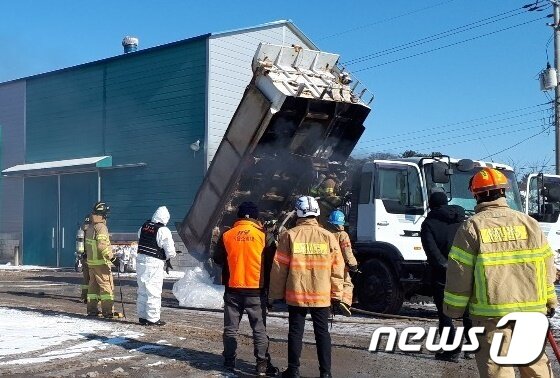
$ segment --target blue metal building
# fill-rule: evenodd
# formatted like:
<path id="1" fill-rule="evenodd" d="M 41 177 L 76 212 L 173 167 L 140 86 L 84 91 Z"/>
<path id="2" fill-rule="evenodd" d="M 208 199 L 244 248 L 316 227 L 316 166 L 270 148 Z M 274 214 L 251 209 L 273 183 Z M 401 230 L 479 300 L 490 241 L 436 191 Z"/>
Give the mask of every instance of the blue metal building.
<path id="1" fill-rule="evenodd" d="M 110 204 L 109 228 L 115 240 L 132 240 L 137 229 L 161 205 L 167 205 L 171 214 L 171 224 L 180 221 L 187 212 L 231 118 L 252 75 L 251 60 L 260 42 L 317 48 L 291 21 L 278 21 L 268 24 L 222 33 L 208 34 L 47 73 L 0 83 L 0 223 L 0 262 L 12 261 L 18 248 L 20 263 L 49 266 L 73 266 L 76 228 L 98 198 Z"/>

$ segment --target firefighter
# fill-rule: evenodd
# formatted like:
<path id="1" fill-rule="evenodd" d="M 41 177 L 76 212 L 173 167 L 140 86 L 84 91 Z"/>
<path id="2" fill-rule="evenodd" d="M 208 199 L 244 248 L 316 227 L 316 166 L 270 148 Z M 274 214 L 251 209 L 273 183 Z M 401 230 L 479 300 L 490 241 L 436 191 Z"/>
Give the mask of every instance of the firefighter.
<path id="1" fill-rule="evenodd" d="M 84 248 L 84 237 L 85 233 L 89 226 L 90 222 L 90 217 L 88 214 L 84 219 L 83 224 L 79 227 L 76 238 L 76 250 L 82 266 L 83 280 L 81 287 L 81 298 L 84 303 L 87 303 L 87 297 L 90 277 L 87 262 L 87 255 Z"/>
<path id="2" fill-rule="evenodd" d="M 321 215 L 319 215 L 318 220 L 321 226 L 327 227 L 328 221 L 327 217 L 337 208 L 342 205 L 342 199 L 337 193 L 337 177 L 335 173 L 330 173 L 327 177 L 321 184 L 319 190 L 317 194 L 319 195 L 318 200 Z"/>
<path id="3" fill-rule="evenodd" d="M 166 226 L 170 218 L 169 210 L 164 206 L 157 209 L 150 220 L 146 221 L 142 226 L 138 232 L 139 241 L 138 244 L 138 252 L 136 266 L 138 290 L 137 291 L 137 311 L 140 324 L 148 326 L 162 326 L 166 323 L 160 319 L 161 305 L 161 296 L 163 284 L 164 270 L 167 262 L 176 255 L 175 247 L 171 232 Z"/>
<path id="4" fill-rule="evenodd" d="M 299 377 L 300 360 L 306 315 L 310 312 L 312 318 L 321 377 L 331 377 L 331 339 L 328 328 L 331 306 L 338 307 L 343 295 L 344 263 L 338 240 L 332 233 L 319 226 L 316 218 L 320 213 L 319 205 L 313 197 L 303 196 L 297 199 L 295 207 L 298 219 L 295 227 L 281 234 L 273 263 L 270 282 L 269 301 L 283 299 L 288 303 L 289 317 L 288 348 L 288 368 L 282 373 L 282 377 Z"/>
<path id="5" fill-rule="evenodd" d="M 477 202 L 474 215 L 463 223 L 457 232 L 449 256 L 444 299 L 444 313 L 453 318 L 461 318 L 468 305 L 474 327 L 485 327 L 485 334 L 478 337 L 480 348 L 475 357 L 480 377 L 515 377 L 513 366 L 498 365 L 489 358 L 490 344 L 495 334 L 503 334 L 502 352 L 508 349 L 512 334 L 511 326 L 501 329 L 495 327 L 501 317 L 512 312 L 540 312 L 552 316 L 557 305 L 557 299 L 554 286 L 555 272 L 553 255 L 546 238 L 536 221 L 527 215 L 509 208 L 505 196 L 508 180 L 499 170 L 484 167 L 471 178 L 469 188 Z M 548 358 L 544 352 L 531 365 L 517 366 L 522 377 L 551 377 L 552 373 Z"/>
<path id="6" fill-rule="evenodd" d="M 121 318 L 122 314 L 115 312 L 113 306 L 114 301 L 113 292 L 114 288 L 111 270 L 112 259 L 114 259 L 109 237 L 109 233 L 106 224 L 106 220 L 109 210 L 105 202 L 98 202 L 94 205 L 90 220 L 90 224 L 85 233 L 85 247 L 90 277 L 87 298 L 87 312 L 88 316 L 97 316 L 101 315 L 106 318 Z M 101 313 L 98 308 L 99 302 L 101 302 Z"/>
<path id="7" fill-rule="evenodd" d="M 222 234 L 217 243 L 213 258 L 215 262 L 223 267 L 222 276 L 222 281 L 225 286 L 224 301 L 224 327 L 223 336 L 224 352 L 224 366 L 231 371 L 235 369 L 235 364 L 239 323 L 244 312 L 247 313 L 253 334 L 254 346 L 254 353 L 256 360 L 256 373 L 260 376 L 276 376 L 279 370 L 271 364 L 269 352 L 269 341 L 266 331 L 266 308 L 267 302 L 265 290 L 272 259 L 266 245 L 266 238 L 262 226 L 258 220 L 259 210 L 253 202 L 242 202 L 238 208 L 237 219 L 232 228 Z"/>
<path id="8" fill-rule="evenodd" d="M 339 210 L 335 210 L 329 215 L 327 229 L 333 233 L 337 239 L 340 247 L 345 264 L 344 276 L 343 295 L 339 308 L 344 316 L 351 316 L 350 308 L 352 304 L 353 290 L 354 286 L 350 276 L 350 272 L 354 273 L 358 273 L 358 268 L 356 259 L 353 253 L 350 238 L 348 234 L 344 229 L 345 221 L 345 216 L 343 212 Z"/>

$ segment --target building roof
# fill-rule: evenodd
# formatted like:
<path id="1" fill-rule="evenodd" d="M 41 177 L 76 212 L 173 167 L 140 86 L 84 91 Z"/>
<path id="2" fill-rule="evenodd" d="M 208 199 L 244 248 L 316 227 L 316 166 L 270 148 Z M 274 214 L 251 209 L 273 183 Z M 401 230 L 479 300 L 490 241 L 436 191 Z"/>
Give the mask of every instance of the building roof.
<path id="1" fill-rule="evenodd" d="M 263 29 L 279 26 L 286 26 L 296 35 L 307 44 L 310 49 L 319 50 L 318 46 L 313 42 L 304 34 L 302 30 L 297 27 L 291 20 L 279 20 L 250 27 L 214 33 L 211 33 L 211 38 L 217 38 L 230 35 L 244 33 L 249 31 L 253 31 Z"/>
<path id="2" fill-rule="evenodd" d="M 77 65 L 37 74 L 10 80 L 4 82 L 0 82 L 0 86 L 6 84 L 28 79 L 35 78 L 51 74 L 83 67 L 86 67 L 119 59 L 125 59 L 136 55 L 167 48 L 171 46 L 179 45 L 189 43 L 198 40 L 209 38 L 218 38 L 235 34 L 241 34 L 246 32 L 282 26 L 286 26 L 287 27 L 313 49 L 318 50 L 318 48 L 294 23 L 290 20 L 280 20 L 271 22 L 249 27 L 226 31 L 221 32 L 209 33 L 160 45 L 137 50 L 137 51 L 124 54 L 121 54 L 98 60 Z"/>

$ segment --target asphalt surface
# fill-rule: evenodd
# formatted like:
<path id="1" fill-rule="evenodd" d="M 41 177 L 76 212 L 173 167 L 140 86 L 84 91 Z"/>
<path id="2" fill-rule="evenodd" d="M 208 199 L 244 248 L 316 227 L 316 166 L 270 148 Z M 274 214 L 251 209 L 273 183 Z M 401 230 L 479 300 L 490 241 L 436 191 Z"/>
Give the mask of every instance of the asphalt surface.
<path id="1" fill-rule="evenodd" d="M 80 377 L 104 377 L 119 376 L 142 377 L 217 376 L 228 376 L 222 368 L 222 336 L 223 314 L 219 311 L 212 311 L 180 308 L 171 291 L 174 280 L 165 280 L 162 304 L 162 319 L 168 323 L 162 327 L 144 327 L 137 324 L 136 307 L 136 277 L 121 277 L 121 285 L 127 318 L 115 321 L 93 319 L 108 325 L 114 330 L 84 334 L 81 340 L 70 340 L 50 349 L 51 355 L 61 348 L 74 348 L 88 339 L 97 346 L 73 358 L 57 358 L 41 361 L 42 356 L 48 355 L 49 348 L 0 358 L 0 376 Z M 424 350 L 419 353 L 369 353 L 368 348 L 373 330 L 381 326 L 393 326 L 399 329 L 409 326 L 431 327 L 437 325 L 434 306 L 408 305 L 402 314 L 423 317 L 427 320 L 379 319 L 354 316 L 350 318 L 336 317 L 331 330 L 333 345 L 333 377 L 473 377 L 478 376 L 474 360 L 461 359 L 459 363 L 435 361 L 432 353 Z M 15 271 L 1 270 L 0 275 L 0 306 L 26 312 L 85 319 L 85 305 L 79 301 L 81 274 L 71 271 Z M 283 370 L 287 365 L 287 321 L 285 312 L 273 312 L 268 319 L 267 329 L 271 341 L 270 350 L 274 364 Z M 250 327 L 245 316 L 242 321 L 239 338 L 237 376 L 253 376 L 254 360 Z M 301 371 L 303 377 L 315 377 L 319 375 L 311 323 L 307 321 Z M 554 373 L 560 374 L 560 366 L 553 360 Z M 137 335 L 133 337 L 123 336 L 116 341 L 114 334 Z M 10 359 L 23 359 L 27 363 L 10 363 Z M 116 302 L 115 309 L 121 311 L 121 304 Z M 118 287 L 115 296 L 120 299 Z"/>

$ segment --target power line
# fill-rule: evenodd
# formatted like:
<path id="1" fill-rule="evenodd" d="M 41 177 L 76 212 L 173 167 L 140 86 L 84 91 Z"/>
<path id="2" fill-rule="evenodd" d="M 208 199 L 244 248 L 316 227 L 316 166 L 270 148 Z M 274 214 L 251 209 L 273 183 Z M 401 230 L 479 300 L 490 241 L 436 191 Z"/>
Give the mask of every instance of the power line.
<path id="1" fill-rule="evenodd" d="M 496 137 L 500 137 L 504 135 L 508 135 L 517 133 L 529 130 L 529 129 L 540 128 L 543 126 L 541 125 L 537 125 L 532 127 L 525 127 L 517 129 L 491 134 L 486 134 L 480 137 L 465 139 L 461 137 L 455 138 L 457 140 L 453 142 L 446 142 L 442 140 L 443 144 L 438 145 L 447 147 L 449 146 L 461 144 L 474 141 L 485 140 L 488 138 Z M 411 149 L 415 149 L 419 146 L 429 146 L 424 148 L 433 149 L 435 145 L 434 146 L 434 141 L 424 141 L 426 142 L 414 143 L 413 147 L 410 144 L 395 146 L 390 146 L 394 150 Z M 355 150 L 360 150 L 364 148 L 358 148 Z M 364 147 L 370 149 L 373 147 Z"/>
<path id="2" fill-rule="evenodd" d="M 419 134 L 431 131 L 435 129 L 441 130 L 444 129 L 450 129 L 450 131 L 461 129 L 478 127 L 500 122 L 542 112 L 545 110 L 543 108 L 536 111 L 520 114 L 513 116 L 490 121 L 473 125 L 465 126 L 458 128 L 451 128 L 451 126 L 456 126 L 470 123 L 509 114 L 550 104 L 552 102 L 548 102 L 532 106 L 517 109 L 483 117 L 473 119 L 440 126 L 434 126 L 393 135 L 377 138 L 365 140 L 361 141 L 364 143 L 389 139 L 392 139 L 400 137 L 406 137 L 412 135 Z"/>
<path id="3" fill-rule="evenodd" d="M 506 148 L 495 153 L 482 158 L 482 160 L 484 160 L 495 155 L 500 154 L 513 148 L 541 134 L 542 134 L 550 129 L 553 125 L 549 125 L 548 127 L 535 134 L 532 135 Z"/>
<path id="4" fill-rule="evenodd" d="M 357 148 L 357 149 L 372 148 L 376 148 L 380 147 L 393 145 L 404 142 L 409 141 L 415 141 L 419 138 L 413 138 L 403 139 L 396 141 L 377 144 L 370 145 Z M 499 127 L 489 128 L 486 129 L 485 132 L 505 129 L 505 128 L 509 128 L 513 126 L 517 126 L 526 124 L 531 123 L 542 120 L 542 118 L 536 118 L 538 119 L 533 119 L 517 123 L 504 125 Z M 461 131 L 463 130 L 453 129 L 455 130 L 442 131 L 438 132 L 434 132 L 429 135 L 424 136 L 432 138 L 435 136 L 442 135 L 454 132 Z M 464 134 L 461 135 L 449 136 L 449 138 L 459 137 L 463 137 L 466 135 Z M 472 128 L 480 125 L 476 125 L 468 127 L 466 128 Z M 417 145 L 422 143 L 416 143 Z"/>
<path id="5" fill-rule="evenodd" d="M 383 56 L 419 46 L 428 43 L 432 42 L 454 35 L 466 32 L 513 17 L 523 14 L 527 11 L 520 8 L 517 8 L 506 12 L 461 26 L 413 41 L 390 48 L 349 60 L 341 64 L 346 65 L 351 65 Z"/>
<path id="6" fill-rule="evenodd" d="M 468 42 L 495 34 L 532 23 L 533 22 L 541 20 L 548 17 L 543 17 L 535 19 L 529 21 L 514 25 L 494 31 L 460 41 L 428 50 L 411 55 L 403 57 L 379 64 L 371 66 L 356 70 L 353 70 L 353 73 L 361 72 L 367 70 L 383 66 L 397 62 L 415 57 L 433 52 Z"/>
<path id="7" fill-rule="evenodd" d="M 430 9 L 443 5 L 444 5 L 452 2 L 456 0 L 448 0 L 425 7 L 414 10 L 395 16 L 379 20 L 372 23 L 365 24 L 354 28 L 345 30 L 331 35 L 328 35 L 318 39 L 319 41 L 340 36 L 349 33 L 360 30 L 394 20 L 400 18 L 414 14 Z"/>

